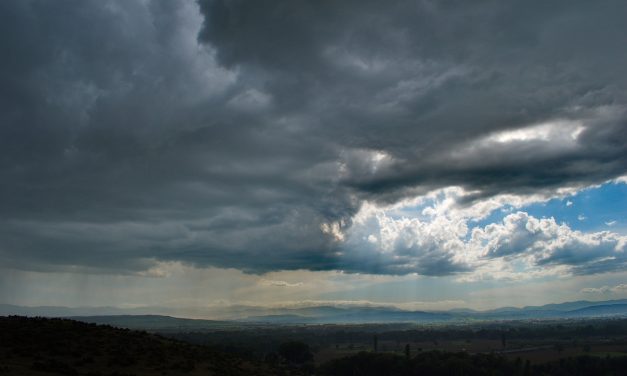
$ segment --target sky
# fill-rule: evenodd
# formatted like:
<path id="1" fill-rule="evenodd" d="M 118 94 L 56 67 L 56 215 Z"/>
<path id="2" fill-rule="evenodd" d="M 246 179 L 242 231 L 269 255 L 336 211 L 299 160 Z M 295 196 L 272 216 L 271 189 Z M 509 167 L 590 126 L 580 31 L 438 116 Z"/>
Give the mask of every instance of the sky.
<path id="1" fill-rule="evenodd" d="M 382 304 L 410 309 L 491 308 L 571 301 L 627 298 L 627 97 L 626 2 L 617 0 L 585 1 L 381 1 L 107 0 L 8 0 L 0 2 L 0 249 L 0 304 L 139 307 L 194 307 Z"/>

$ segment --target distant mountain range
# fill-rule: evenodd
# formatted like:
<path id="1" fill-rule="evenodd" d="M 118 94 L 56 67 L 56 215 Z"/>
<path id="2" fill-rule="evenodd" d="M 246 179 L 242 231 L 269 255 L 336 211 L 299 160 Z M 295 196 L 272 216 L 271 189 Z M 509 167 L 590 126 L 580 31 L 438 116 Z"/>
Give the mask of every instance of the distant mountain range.
<path id="1" fill-rule="evenodd" d="M 427 323 L 469 321 L 594 318 L 627 316 L 627 299 L 603 301 L 579 301 L 519 308 L 507 307 L 484 311 L 476 311 L 468 309 L 454 309 L 446 311 L 410 311 L 392 307 L 366 306 L 338 306 L 326 305 L 296 308 L 274 308 L 235 306 L 220 309 L 220 317 L 231 317 L 225 320 L 185 319 L 170 316 L 186 316 L 184 312 L 192 311 L 196 317 L 201 316 L 209 317 L 212 313 L 207 309 L 179 309 L 159 307 L 127 308 L 105 307 L 81 307 L 77 308 L 48 306 L 30 307 L 0 304 L 0 316 L 15 315 L 77 318 L 85 321 L 137 329 L 197 329 L 202 328 L 213 329 L 234 326 L 268 324 L 317 324 L 350 323 L 354 324 L 377 323 Z"/>

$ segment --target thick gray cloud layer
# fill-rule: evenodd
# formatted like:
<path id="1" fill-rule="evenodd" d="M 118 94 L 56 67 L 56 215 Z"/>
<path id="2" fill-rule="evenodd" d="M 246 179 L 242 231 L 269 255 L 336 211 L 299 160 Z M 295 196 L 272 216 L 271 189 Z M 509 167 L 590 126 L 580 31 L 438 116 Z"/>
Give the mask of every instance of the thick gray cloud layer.
<path id="1" fill-rule="evenodd" d="M 0 182 L 0 256 L 8 266 L 32 269 L 74 265 L 113 270 L 142 270 L 155 259 L 239 268 L 250 272 L 302 268 L 321 270 L 337 268 L 360 272 L 444 274 L 466 270 L 432 247 L 418 264 L 389 270 L 386 261 L 357 260 L 321 229 L 321 224 L 344 222 L 346 227 L 365 199 L 386 203 L 440 187 L 458 185 L 477 192 L 473 200 L 502 193 L 531 193 L 541 190 L 603 181 L 626 173 L 627 167 L 626 105 L 627 52 L 624 48 L 626 3 L 618 1 L 552 3 L 521 1 L 403 1 L 392 4 L 370 1 L 122 1 L 13 1 L 0 2 Z M 502 133 L 523 128 L 523 133 Z"/>

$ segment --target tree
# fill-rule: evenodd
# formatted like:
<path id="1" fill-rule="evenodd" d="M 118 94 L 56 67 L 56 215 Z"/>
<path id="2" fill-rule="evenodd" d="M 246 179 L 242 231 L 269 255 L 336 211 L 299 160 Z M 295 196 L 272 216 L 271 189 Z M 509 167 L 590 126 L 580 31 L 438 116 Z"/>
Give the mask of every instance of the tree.
<path id="1" fill-rule="evenodd" d="M 302 342 L 296 341 L 289 342 L 283 343 L 279 346 L 278 353 L 286 360 L 291 363 L 295 363 L 302 364 L 312 360 L 313 356 L 308 345 Z"/>
<path id="2" fill-rule="evenodd" d="M 266 354 L 265 358 L 265 362 L 271 365 L 275 365 L 278 364 L 279 360 L 279 358 L 278 354 L 274 352 L 269 352 L 271 353 Z"/>
<path id="3" fill-rule="evenodd" d="M 411 354 L 409 353 L 411 352 L 410 348 L 410 344 L 406 344 L 405 349 L 405 356 L 408 360 L 409 359 Z"/>
<path id="4" fill-rule="evenodd" d="M 524 367 L 523 375 L 527 376 L 531 375 L 531 369 L 530 360 L 528 359 L 526 359 Z"/>

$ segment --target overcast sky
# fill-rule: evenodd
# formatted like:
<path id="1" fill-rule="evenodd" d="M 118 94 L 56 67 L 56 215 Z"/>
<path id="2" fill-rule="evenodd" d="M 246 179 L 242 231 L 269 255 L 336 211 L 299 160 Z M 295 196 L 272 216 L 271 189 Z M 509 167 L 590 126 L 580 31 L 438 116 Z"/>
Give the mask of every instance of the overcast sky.
<path id="1" fill-rule="evenodd" d="M 77 305 L 136 305 L 295 304 L 302 301 L 366 301 L 429 308 L 465 306 L 479 308 L 585 299 L 627 298 L 627 127 L 627 3 L 621 0 L 583 1 L 382 1 L 106 0 L 4 0 L 0 8 L 0 303 Z"/>

